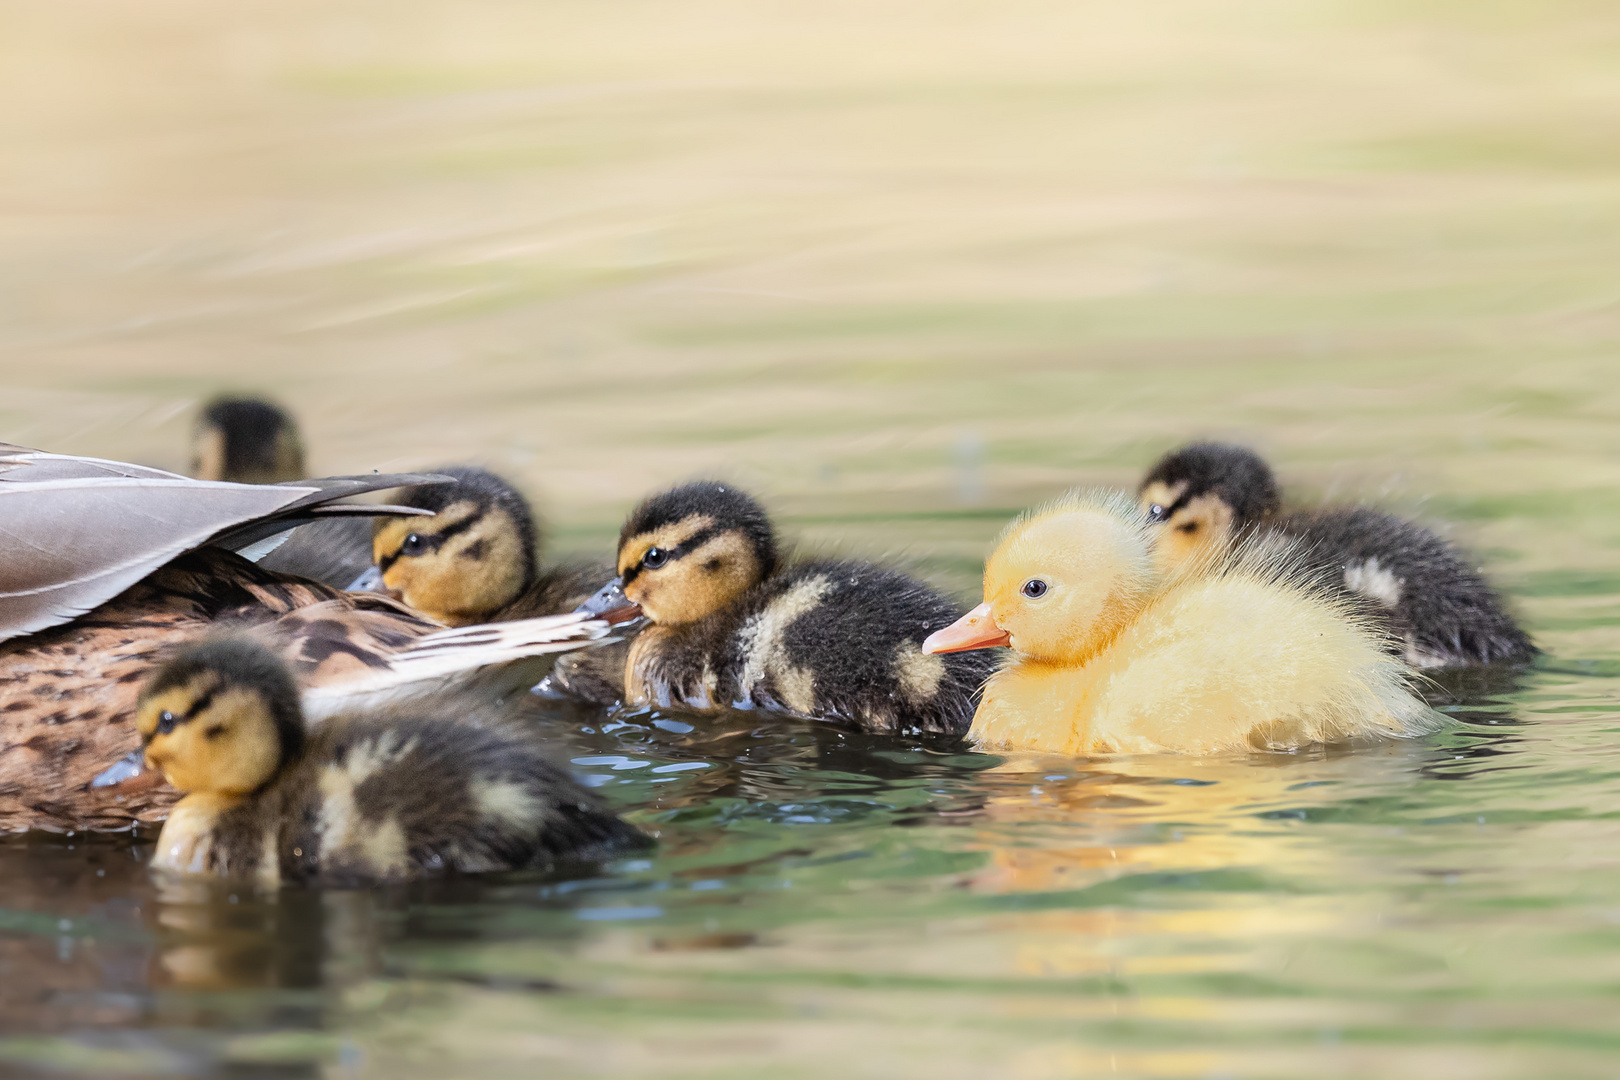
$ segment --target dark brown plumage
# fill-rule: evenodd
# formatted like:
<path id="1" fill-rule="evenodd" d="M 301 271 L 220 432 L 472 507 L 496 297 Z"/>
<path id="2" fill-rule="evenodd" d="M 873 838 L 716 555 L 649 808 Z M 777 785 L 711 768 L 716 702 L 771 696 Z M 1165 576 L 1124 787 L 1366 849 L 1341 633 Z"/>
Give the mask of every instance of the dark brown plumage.
<path id="1" fill-rule="evenodd" d="M 595 858 L 648 845 L 648 838 L 613 815 L 546 755 L 540 735 L 482 699 L 453 693 L 401 706 L 335 714 L 306 735 L 294 683 L 274 655 L 257 642 L 227 636 L 190 646 L 157 671 L 142 691 L 139 725 L 149 758 L 188 791 L 159 839 L 154 866 L 257 881 L 266 887 L 289 883 L 367 884 L 444 873 L 488 872 Z"/>
<path id="2" fill-rule="evenodd" d="M 707 710 L 721 707 L 769 709 L 885 733 L 967 731 L 982 684 L 998 661 L 992 652 L 929 656 L 920 651 L 923 638 L 962 615 L 962 607 L 900 571 L 853 561 L 813 561 L 782 567 L 768 517 L 753 499 L 729 485 L 701 481 L 652 497 L 631 513 L 621 534 L 618 581 L 586 607 L 638 609 L 649 621 L 631 647 L 625 674 L 627 702 Z"/>
<path id="3" fill-rule="evenodd" d="M 409 692 L 490 663 L 577 647 L 605 632 L 582 623 L 554 628 L 528 621 L 505 624 L 507 638 L 442 640 L 443 628 L 390 598 L 375 594 L 353 594 L 267 572 L 229 552 L 207 548 L 176 559 L 112 601 L 64 626 L 0 644 L 0 830 L 112 830 L 164 817 L 177 794 L 144 778 L 110 787 L 91 786 L 97 775 L 139 747 L 133 724 L 137 683 L 181 644 L 220 625 L 250 629 L 291 664 L 302 692 L 325 710 L 341 706 L 351 694 Z"/>
<path id="4" fill-rule="evenodd" d="M 1204 443 L 1183 447 L 1166 455 L 1150 469 L 1139 488 L 1150 519 L 1164 526 L 1159 546 L 1176 558 L 1193 557 L 1226 546 L 1258 529 L 1272 529 L 1301 541 L 1307 560 L 1324 582 L 1356 598 L 1403 642 L 1406 659 L 1420 667 L 1529 663 L 1539 651 L 1506 610 L 1501 598 L 1463 552 L 1423 526 L 1365 507 L 1324 508 L 1283 514 L 1276 481 L 1268 465 L 1249 449 L 1223 444 Z"/>

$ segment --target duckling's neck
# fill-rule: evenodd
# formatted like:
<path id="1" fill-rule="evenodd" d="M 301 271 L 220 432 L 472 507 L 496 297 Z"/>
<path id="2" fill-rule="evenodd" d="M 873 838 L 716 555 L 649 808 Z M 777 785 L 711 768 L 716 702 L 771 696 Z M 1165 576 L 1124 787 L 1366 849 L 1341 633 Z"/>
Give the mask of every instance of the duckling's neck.
<path id="1" fill-rule="evenodd" d="M 1057 667 L 1082 667 L 1113 647 L 1124 632 L 1138 620 L 1151 599 L 1151 593 L 1144 590 L 1114 591 L 1103 604 L 1103 610 L 1076 648 L 1062 657 L 1047 657 L 1037 662 Z"/>
<path id="2" fill-rule="evenodd" d="M 717 646 L 726 628 L 725 613 L 720 612 L 694 623 L 674 625 L 649 624 L 636 635 L 626 659 L 624 700 L 627 704 L 664 706 L 679 704 L 692 709 L 717 708 L 719 691 L 716 669 Z"/>
<path id="3" fill-rule="evenodd" d="M 215 870 L 214 834 L 223 814 L 246 801 L 244 796 L 205 792 L 196 792 L 185 796 L 173 807 L 161 831 L 151 865 L 155 868 L 184 873 L 207 873 Z"/>
<path id="4" fill-rule="evenodd" d="M 1009 748 L 1074 755 L 1092 751 L 1088 720 L 1092 703 L 1103 688 L 1097 670 L 1078 664 L 1058 663 L 1025 656 L 1018 659 L 992 676 L 986 685 L 967 738 L 986 750 Z"/>

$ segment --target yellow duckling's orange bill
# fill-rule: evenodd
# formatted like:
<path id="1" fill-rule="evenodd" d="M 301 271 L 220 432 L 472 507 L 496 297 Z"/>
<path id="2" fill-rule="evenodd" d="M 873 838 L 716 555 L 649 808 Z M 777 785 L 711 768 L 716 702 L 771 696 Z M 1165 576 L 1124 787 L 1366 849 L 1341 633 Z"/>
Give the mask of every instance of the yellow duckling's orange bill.
<path id="1" fill-rule="evenodd" d="M 933 633 L 924 640 L 922 647 L 925 653 L 939 654 L 1005 646 L 1010 643 L 1010 635 L 996 624 L 990 603 L 982 603 L 951 625 Z"/>

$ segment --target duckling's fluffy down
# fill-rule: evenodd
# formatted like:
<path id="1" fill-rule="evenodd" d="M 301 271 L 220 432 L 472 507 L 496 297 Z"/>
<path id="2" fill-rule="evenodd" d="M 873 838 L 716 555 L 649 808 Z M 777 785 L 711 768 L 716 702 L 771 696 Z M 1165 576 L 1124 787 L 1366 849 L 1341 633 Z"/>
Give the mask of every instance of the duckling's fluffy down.
<path id="1" fill-rule="evenodd" d="M 476 873 L 599 858 L 648 844 L 646 836 L 614 816 L 549 757 L 536 733 L 484 701 L 453 692 L 396 710 L 335 716 L 311 734 L 303 753 L 260 793 L 217 817 L 201 860 L 178 868 L 277 883 L 310 882 L 366 884 L 445 872 Z"/>
<path id="2" fill-rule="evenodd" d="M 1345 600 L 1315 583 L 1298 545 L 1273 535 L 1254 538 L 1220 560 L 1161 584 L 1117 637 L 1082 666 L 1068 668 L 1017 658 L 992 677 L 970 736 L 987 748 L 1005 747 L 1066 753 L 1183 751 L 1201 753 L 1232 749 L 1284 750 L 1369 737 L 1413 736 L 1436 729 L 1444 720 L 1412 694 L 1412 672 L 1390 653 L 1388 640 Z M 1063 502 L 1067 508 L 1089 506 L 1134 522 L 1141 513 L 1126 500 L 1107 494 L 1078 493 Z M 1069 723 L 1052 724 L 1053 711 L 1067 711 Z M 1009 678 L 1016 672 L 1039 675 L 1035 680 Z M 1031 698 L 1032 682 L 1045 688 Z"/>

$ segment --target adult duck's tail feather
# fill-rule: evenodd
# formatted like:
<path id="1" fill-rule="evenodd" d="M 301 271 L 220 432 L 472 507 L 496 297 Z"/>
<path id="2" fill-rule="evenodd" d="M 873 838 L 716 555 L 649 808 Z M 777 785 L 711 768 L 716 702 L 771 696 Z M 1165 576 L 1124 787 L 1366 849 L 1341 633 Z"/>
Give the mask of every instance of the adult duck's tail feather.
<path id="1" fill-rule="evenodd" d="M 384 666 L 371 666 L 340 680 L 327 681 L 305 688 L 303 702 L 307 718 L 315 721 L 359 702 L 415 696 L 444 689 L 446 685 L 484 668 L 530 658 L 581 649 L 614 641 L 609 623 L 580 614 L 567 614 L 438 631 L 404 643 L 388 655 Z"/>

